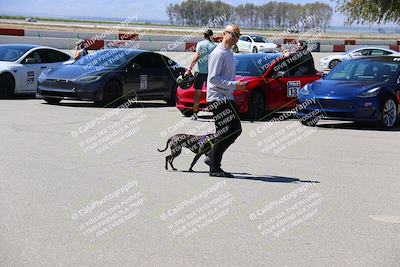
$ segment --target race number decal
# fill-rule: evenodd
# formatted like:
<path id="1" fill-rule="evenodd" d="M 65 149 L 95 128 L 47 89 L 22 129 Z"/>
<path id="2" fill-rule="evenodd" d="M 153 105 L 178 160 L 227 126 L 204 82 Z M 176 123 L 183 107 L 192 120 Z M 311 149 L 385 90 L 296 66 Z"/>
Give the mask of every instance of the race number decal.
<path id="1" fill-rule="evenodd" d="M 143 90 L 143 89 L 147 89 L 147 75 L 140 75 L 140 89 Z"/>
<path id="2" fill-rule="evenodd" d="M 300 81 L 289 81 L 287 84 L 287 96 L 290 97 L 297 97 L 299 91 L 301 87 L 301 85 Z"/>
<path id="3" fill-rule="evenodd" d="M 27 84 L 33 84 L 34 82 L 34 71 L 28 71 L 27 74 Z"/>

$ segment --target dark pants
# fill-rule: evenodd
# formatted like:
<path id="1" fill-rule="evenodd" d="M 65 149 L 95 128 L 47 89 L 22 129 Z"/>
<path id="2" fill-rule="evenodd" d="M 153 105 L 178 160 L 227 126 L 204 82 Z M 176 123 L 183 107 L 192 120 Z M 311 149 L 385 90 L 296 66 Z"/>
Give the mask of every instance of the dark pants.
<path id="1" fill-rule="evenodd" d="M 216 133 L 216 137 L 212 148 L 208 155 L 211 161 L 210 172 L 214 172 L 219 171 L 221 166 L 221 162 L 223 154 L 232 143 L 238 138 L 242 131 L 240 119 L 239 119 L 236 105 L 234 101 L 228 101 L 224 102 L 213 102 L 209 103 L 209 110 L 213 112 L 213 116 L 215 120 Z"/>

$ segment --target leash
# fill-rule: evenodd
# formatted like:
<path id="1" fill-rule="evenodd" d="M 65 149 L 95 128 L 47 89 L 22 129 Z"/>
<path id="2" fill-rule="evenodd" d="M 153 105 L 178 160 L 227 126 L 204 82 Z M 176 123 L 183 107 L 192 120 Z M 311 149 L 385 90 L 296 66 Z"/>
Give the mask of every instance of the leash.
<path id="1" fill-rule="evenodd" d="M 209 138 L 208 139 L 207 136 L 208 135 L 203 135 L 197 143 L 198 145 L 202 143 L 203 143 L 203 141 L 207 138 L 207 140 L 207 141 L 210 145 L 212 150 L 214 146 L 214 145 Z"/>

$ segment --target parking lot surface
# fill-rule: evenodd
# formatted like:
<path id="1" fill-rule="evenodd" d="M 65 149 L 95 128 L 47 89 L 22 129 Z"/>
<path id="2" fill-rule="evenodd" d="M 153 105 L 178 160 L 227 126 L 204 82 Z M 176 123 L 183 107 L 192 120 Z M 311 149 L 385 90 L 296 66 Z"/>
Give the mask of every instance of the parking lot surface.
<path id="1" fill-rule="evenodd" d="M 379 131 L 368 125 L 357 125 L 347 122 L 322 121 L 314 128 L 304 126 L 291 117 L 280 120 L 280 114 L 276 114 L 277 121 L 242 122 L 243 133 L 225 154 L 221 167 L 235 174 L 235 179 L 211 178 L 202 157 L 194 168 L 195 172 L 186 172 L 195 154 L 185 151 L 173 162 L 178 171 L 164 170 L 165 158 L 169 151 L 159 153 L 156 148 L 164 148 L 168 137 L 178 133 L 204 134 L 213 130 L 211 118 L 204 116 L 198 121 L 187 120 L 175 107 L 168 107 L 162 102 L 141 102 L 124 109 L 98 108 L 87 102 L 62 101 L 60 105 L 50 105 L 36 99 L 20 98 L 0 101 L 1 150 L 0 155 L 0 205 L 2 230 L 0 236 L 0 265 L 15 266 L 58 266 L 71 265 L 98 266 L 180 266 L 184 265 L 231 266 L 397 266 L 400 261 L 400 201 L 399 160 L 400 156 L 399 127 L 391 131 Z"/>

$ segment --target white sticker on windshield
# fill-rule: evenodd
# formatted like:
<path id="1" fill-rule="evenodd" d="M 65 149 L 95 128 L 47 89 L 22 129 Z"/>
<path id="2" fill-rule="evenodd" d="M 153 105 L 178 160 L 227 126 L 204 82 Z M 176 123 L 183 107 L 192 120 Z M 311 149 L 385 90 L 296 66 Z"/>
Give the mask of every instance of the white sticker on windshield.
<path id="1" fill-rule="evenodd" d="M 140 89 L 143 90 L 143 89 L 147 89 L 147 75 L 140 75 Z"/>

